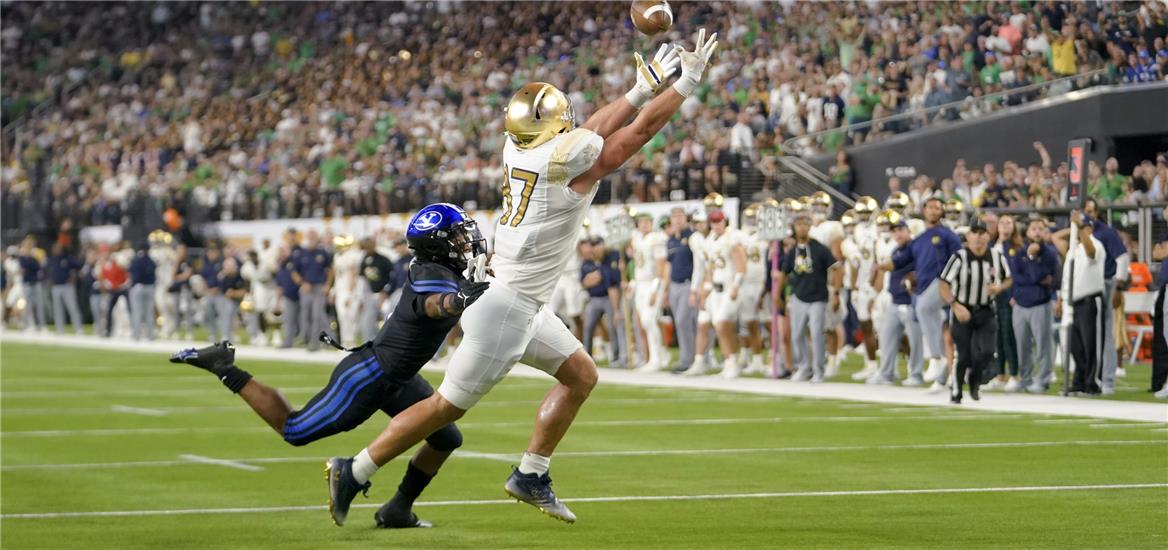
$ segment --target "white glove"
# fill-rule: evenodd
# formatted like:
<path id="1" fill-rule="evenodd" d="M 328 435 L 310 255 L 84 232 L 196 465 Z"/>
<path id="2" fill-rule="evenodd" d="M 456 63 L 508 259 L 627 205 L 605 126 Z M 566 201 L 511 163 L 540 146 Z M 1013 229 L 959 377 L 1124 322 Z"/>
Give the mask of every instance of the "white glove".
<path id="1" fill-rule="evenodd" d="M 651 62 L 646 65 L 639 52 L 633 52 L 637 71 L 637 82 L 631 90 L 624 96 L 635 108 L 639 109 L 653 97 L 664 81 L 675 72 L 680 62 L 677 52 L 666 44 L 662 44 Z"/>
<path id="2" fill-rule="evenodd" d="M 695 51 L 686 51 L 680 46 L 674 46 L 675 51 L 680 58 L 681 70 L 681 76 L 672 86 L 680 95 L 688 98 L 696 88 L 701 79 L 708 62 L 717 46 L 717 32 L 706 39 L 704 28 L 700 29 L 695 42 Z"/>
<path id="3" fill-rule="evenodd" d="M 486 280 L 486 254 L 479 254 L 468 261 L 467 268 L 462 272 L 463 277 L 473 282 L 481 282 Z"/>

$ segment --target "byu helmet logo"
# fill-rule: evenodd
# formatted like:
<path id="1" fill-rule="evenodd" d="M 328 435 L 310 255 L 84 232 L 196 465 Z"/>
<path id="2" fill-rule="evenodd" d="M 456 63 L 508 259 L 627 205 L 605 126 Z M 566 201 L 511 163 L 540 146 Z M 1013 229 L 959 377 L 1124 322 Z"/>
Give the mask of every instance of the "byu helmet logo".
<path id="1" fill-rule="evenodd" d="M 414 223 L 414 228 L 420 231 L 428 231 L 438 226 L 442 220 L 442 214 L 436 211 L 429 211 L 419 216 L 417 220 Z"/>

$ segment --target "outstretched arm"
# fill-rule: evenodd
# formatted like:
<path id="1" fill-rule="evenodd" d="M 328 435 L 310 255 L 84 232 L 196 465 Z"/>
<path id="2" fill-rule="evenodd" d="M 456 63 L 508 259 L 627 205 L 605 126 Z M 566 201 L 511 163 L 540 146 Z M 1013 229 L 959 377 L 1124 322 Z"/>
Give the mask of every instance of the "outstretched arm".
<path id="1" fill-rule="evenodd" d="M 634 59 L 637 71 L 637 81 L 633 88 L 621 98 L 608 104 L 596 112 L 581 127 L 588 129 L 606 139 L 622 126 L 657 93 L 663 83 L 676 69 L 680 62 L 677 52 L 667 44 L 662 44 L 652 60 L 647 65 L 639 53 L 634 53 Z"/>
<path id="2" fill-rule="evenodd" d="M 578 193 L 586 193 L 595 182 L 617 169 L 655 135 L 676 112 L 684 100 L 693 93 L 709 59 L 717 47 L 716 33 L 706 40 L 704 28 L 698 34 L 695 51 L 686 52 L 677 47 L 677 54 L 681 57 L 682 76 L 671 88 L 650 101 L 630 124 L 616 131 L 605 142 L 599 157 L 590 169 L 573 179 L 569 188 Z"/>
<path id="3" fill-rule="evenodd" d="M 597 110 L 581 127 L 592 131 L 606 139 L 624 124 L 638 110 L 624 96 Z"/>

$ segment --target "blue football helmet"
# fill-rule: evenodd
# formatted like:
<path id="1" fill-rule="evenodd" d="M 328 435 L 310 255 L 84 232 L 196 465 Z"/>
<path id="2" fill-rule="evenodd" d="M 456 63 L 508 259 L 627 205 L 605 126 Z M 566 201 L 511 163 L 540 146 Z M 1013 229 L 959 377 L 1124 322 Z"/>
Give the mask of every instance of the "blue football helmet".
<path id="1" fill-rule="evenodd" d="M 459 272 L 465 269 L 469 260 L 485 252 L 485 241 L 475 221 L 460 207 L 447 203 L 436 203 L 422 208 L 410 220 L 406 233 L 408 245 L 418 260 L 443 264 Z"/>

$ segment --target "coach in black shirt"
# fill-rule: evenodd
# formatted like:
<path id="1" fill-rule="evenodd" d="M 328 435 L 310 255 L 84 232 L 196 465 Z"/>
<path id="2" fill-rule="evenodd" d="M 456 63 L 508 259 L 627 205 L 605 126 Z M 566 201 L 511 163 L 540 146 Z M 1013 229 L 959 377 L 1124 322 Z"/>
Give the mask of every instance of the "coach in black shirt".
<path id="1" fill-rule="evenodd" d="M 950 257 L 941 275 L 940 295 L 942 299 L 951 306 L 954 319 L 951 330 L 957 354 L 957 364 L 951 384 L 951 403 L 961 403 L 962 390 L 967 370 L 971 397 L 978 401 L 982 367 L 993 362 L 996 334 L 996 321 L 993 306 L 993 298 L 1011 287 L 1009 265 L 999 251 L 988 247 L 989 239 L 984 221 L 976 219 L 971 223 L 965 247 Z"/>
<path id="2" fill-rule="evenodd" d="M 842 285 L 843 273 L 841 269 L 831 269 L 837 262 L 830 248 L 809 237 L 810 219 L 805 215 L 801 215 L 795 219 L 793 226 L 796 242 L 782 257 L 776 287 L 781 291 L 789 280 L 792 291 L 787 311 L 791 321 L 792 349 L 797 370 L 792 379 L 816 382 L 822 382 L 824 378 L 825 343 L 824 339 L 826 307 L 830 296 L 833 310 L 838 306 L 838 293 L 829 293 L 829 274 L 831 287 L 838 290 Z M 807 341 L 803 334 L 810 329 L 811 349 L 807 350 Z M 783 306 L 781 298 L 777 302 L 779 309 Z"/>

